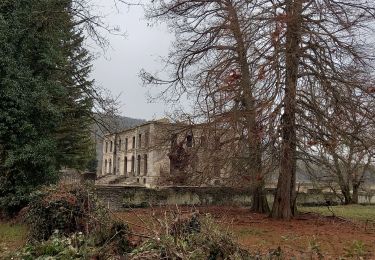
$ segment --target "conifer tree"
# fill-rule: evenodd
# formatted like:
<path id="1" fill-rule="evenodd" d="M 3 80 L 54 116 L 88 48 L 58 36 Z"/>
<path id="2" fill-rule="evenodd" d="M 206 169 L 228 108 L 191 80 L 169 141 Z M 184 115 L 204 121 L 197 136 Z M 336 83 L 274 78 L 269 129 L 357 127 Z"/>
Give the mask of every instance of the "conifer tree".
<path id="1" fill-rule="evenodd" d="M 88 77 L 90 70 L 90 56 L 82 45 L 84 37 L 81 30 L 77 29 L 77 24 L 71 10 L 73 3 L 69 0 L 5 0 L 0 3 L 0 161 L 0 208 L 6 213 L 14 213 L 27 203 L 30 192 L 41 185 L 51 183 L 58 179 L 58 171 L 64 166 L 83 168 L 91 155 L 90 150 L 89 128 L 93 102 L 92 100 L 93 86 Z"/>

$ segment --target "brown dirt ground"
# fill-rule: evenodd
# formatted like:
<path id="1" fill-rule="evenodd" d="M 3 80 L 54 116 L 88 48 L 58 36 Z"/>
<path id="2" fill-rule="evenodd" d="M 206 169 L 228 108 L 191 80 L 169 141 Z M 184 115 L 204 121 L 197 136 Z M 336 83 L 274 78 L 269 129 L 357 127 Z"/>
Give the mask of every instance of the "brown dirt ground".
<path id="1" fill-rule="evenodd" d="M 339 218 L 325 217 L 315 214 L 302 214 L 290 221 L 274 220 L 269 218 L 265 215 L 252 213 L 247 209 L 234 207 L 200 207 L 194 208 L 202 214 L 211 214 L 222 229 L 228 229 L 243 247 L 252 251 L 263 254 L 267 253 L 271 249 L 281 248 L 284 255 L 288 258 L 293 256 L 297 259 L 318 259 L 318 251 L 322 253 L 325 259 L 337 259 L 351 252 L 359 251 L 365 257 L 353 259 L 375 259 L 375 225 L 371 223 L 355 222 Z M 150 230 L 144 227 L 151 227 L 156 218 L 162 218 L 166 211 L 176 211 L 176 208 L 156 208 L 152 209 L 137 209 L 115 214 L 119 217 L 129 223 L 134 233 L 148 235 L 150 234 Z M 185 207 L 178 209 L 183 213 L 191 212 L 192 208 Z M 357 246 L 353 246 L 354 241 L 360 241 Z M 136 242 L 141 242 L 142 238 L 138 238 Z"/>

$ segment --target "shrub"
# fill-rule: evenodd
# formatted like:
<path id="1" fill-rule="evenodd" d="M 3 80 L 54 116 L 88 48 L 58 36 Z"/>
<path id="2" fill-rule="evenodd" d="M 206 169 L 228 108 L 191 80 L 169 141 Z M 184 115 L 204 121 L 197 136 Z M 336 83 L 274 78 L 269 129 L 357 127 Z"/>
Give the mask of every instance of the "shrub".
<path id="1" fill-rule="evenodd" d="M 82 232 L 86 234 L 90 232 L 100 231 L 101 228 L 109 225 L 110 220 L 109 215 L 90 190 L 80 185 L 74 186 L 56 185 L 45 187 L 32 194 L 31 202 L 26 210 L 26 221 L 30 227 L 29 240 L 37 241 L 46 240 L 50 237 L 55 230 L 59 230 L 60 234 L 67 235 L 78 232 Z"/>
<path id="2" fill-rule="evenodd" d="M 116 221 L 112 218 L 110 213 L 97 199 L 91 190 L 83 186 L 69 186 L 60 185 L 46 187 L 34 193 L 32 197 L 32 201 L 26 210 L 25 217 L 26 221 L 29 226 L 29 246 L 33 249 L 35 254 L 38 254 L 38 248 L 46 249 L 52 245 L 57 252 L 61 251 L 59 246 L 64 244 L 67 241 L 71 241 L 71 237 L 78 233 L 83 235 L 86 247 L 94 248 L 98 249 L 98 256 L 118 255 L 122 255 L 131 250 L 128 238 L 129 232 L 129 228 L 125 223 Z M 55 251 L 50 251 L 46 252 L 42 250 L 46 254 L 52 257 Z"/>
<path id="3" fill-rule="evenodd" d="M 25 260 L 40 259 L 50 259 L 53 257 L 52 259 L 89 259 L 93 257 L 97 254 L 97 250 L 93 247 L 90 246 L 89 239 L 81 232 L 72 234 L 68 236 L 61 235 L 57 230 L 48 240 L 33 244 L 30 244 L 26 246 L 19 252 L 13 255 L 11 259 L 21 259 Z"/>
<path id="4" fill-rule="evenodd" d="M 196 214 L 189 214 L 188 217 L 179 215 L 175 218 L 159 222 L 164 228 L 160 236 L 147 240 L 137 248 L 130 254 L 130 259 L 203 259 L 211 260 L 218 259 L 254 259 L 248 251 L 242 249 L 234 240 L 230 234 L 218 228 L 210 216 L 199 216 Z"/>

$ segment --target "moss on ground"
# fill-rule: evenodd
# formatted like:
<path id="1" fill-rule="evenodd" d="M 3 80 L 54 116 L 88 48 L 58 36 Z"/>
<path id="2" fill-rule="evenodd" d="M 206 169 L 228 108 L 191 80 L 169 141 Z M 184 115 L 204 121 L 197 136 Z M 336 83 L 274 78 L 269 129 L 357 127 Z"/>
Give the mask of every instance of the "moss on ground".
<path id="1" fill-rule="evenodd" d="M 328 208 L 327 206 L 311 207 L 299 207 L 298 210 L 303 213 L 310 212 L 317 213 L 326 216 L 331 216 L 333 215 L 356 221 L 375 221 L 375 205 L 342 205 L 338 206 L 332 206 Z"/>
<path id="2" fill-rule="evenodd" d="M 14 251 L 23 246 L 26 240 L 27 234 L 27 229 L 25 225 L 17 224 L 11 224 L 7 222 L 0 222 L 0 258 L 3 253 L 10 252 Z"/>

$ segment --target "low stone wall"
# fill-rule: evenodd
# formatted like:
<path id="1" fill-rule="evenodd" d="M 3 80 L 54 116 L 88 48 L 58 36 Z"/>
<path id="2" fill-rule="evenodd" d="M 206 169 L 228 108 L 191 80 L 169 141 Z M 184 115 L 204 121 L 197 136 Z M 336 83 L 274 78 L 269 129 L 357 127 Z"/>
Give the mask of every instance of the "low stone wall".
<path id="1" fill-rule="evenodd" d="M 188 205 L 195 206 L 215 205 L 240 206 L 249 207 L 251 204 L 251 189 L 239 189 L 223 187 L 167 187 L 156 189 L 151 189 L 143 187 L 128 187 L 112 185 L 113 186 L 103 185 L 96 185 L 96 191 L 97 195 L 105 204 L 110 209 L 116 211 L 120 211 L 126 208 L 133 208 L 153 206 L 178 205 Z M 338 204 L 341 202 L 332 193 L 328 193 L 315 190 L 312 190 L 307 192 L 298 194 L 297 200 L 297 204 L 302 205 L 324 205 L 328 202 L 332 204 Z M 268 202 L 272 205 L 273 199 L 274 189 L 267 189 L 266 194 Z M 375 203 L 375 195 L 369 200 L 364 196 L 360 196 L 360 203 Z"/>
<path id="2" fill-rule="evenodd" d="M 242 206 L 249 206 L 251 203 L 251 191 L 248 189 L 237 189 L 217 187 L 168 187 L 156 189 L 150 189 L 142 187 L 131 187 L 109 186 L 96 186 L 96 191 L 97 195 L 105 204 L 109 208 L 113 210 L 120 210 L 129 207 L 135 208 L 138 207 L 156 206 L 173 205 L 219 205 Z"/>

